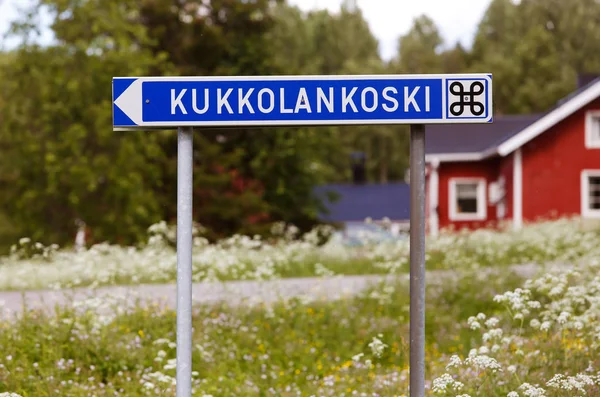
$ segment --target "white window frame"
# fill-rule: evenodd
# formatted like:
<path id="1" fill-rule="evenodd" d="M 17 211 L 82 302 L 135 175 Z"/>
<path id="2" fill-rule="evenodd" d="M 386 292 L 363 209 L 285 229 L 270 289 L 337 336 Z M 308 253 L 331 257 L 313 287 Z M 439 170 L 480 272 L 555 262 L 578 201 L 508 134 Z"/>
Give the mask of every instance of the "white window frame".
<path id="1" fill-rule="evenodd" d="M 600 130 L 595 136 L 594 132 L 594 128 L 600 129 L 600 110 L 595 110 L 586 112 L 585 127 L 585 147 L 589 149 L 596 149 L 600 148 Z M 596 138 L 596 140 L 593 139 Z"/>
<path id="2" fill-rule="evenodd" d="M 590 176 L 595 177 L 600 177 L 600 169 L 586 169 L 581 172 L 581 214 L 583 218 L 600 218 L 600 210 L 594 210 L 589 208 L 589 188 L 588 179 Z"/>
<path id="3" fill-rule="evenodd" d="M 487 200 L 486 196 L 487 184 L 485 178 L 478 178 L 451 178 L 449 181 L 449 219 L 455 221 L 482 221 L 487 219 Z M 457 206 L 457 185 L 464 183 L 477 183 L 477 192 L 478 212 L 474 214 L 459 213 Z"/>

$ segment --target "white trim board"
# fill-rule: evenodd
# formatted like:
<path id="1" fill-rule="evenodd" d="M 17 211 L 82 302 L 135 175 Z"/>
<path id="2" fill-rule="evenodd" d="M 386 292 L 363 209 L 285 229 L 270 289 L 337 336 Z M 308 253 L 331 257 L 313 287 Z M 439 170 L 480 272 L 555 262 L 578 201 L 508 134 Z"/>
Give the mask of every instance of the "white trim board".
<path id="1" fill-rule="evenodd" d="M 580 185 L 581 201 L 581 214 L 582 218 L 596 219 L 600 219 L 600 210 L 589 210 L 589 186 L 587 182 L 588 177 L 593 176 L 600 177 L 600 169 L 584 169 L 581 173 Z"/>
<path id="2" fill-rule="evenodd" d="M 591 110 L 586 112 L 585 119 L 585 145 L 586 149 L 596 149 L 600 148 L 600 133 L 596 137 L 597 141 L 594 141 L 594 134 L 593 136 L 594 128 L 594 119 L 597 123 L 596 128 L 600 129 L 600 110 Z"/>
<path id="3" fill-rule="evenodd" d="M 546 115 L 536 121 L 500 145 L 497 149 L 498 154 L 504 157 L 533 139 L 582 108 L 600 96 L 600 81 L 597 82 Z"/>
<path id="4" fill-rule="evenodd" d="M 449 192 L 448 196 L 449 202 L 449 220 L 454 221 L 483 221 L 487 219 L 487 196 L 486 198 L 487 180 L 483 177 L 458 177 L 456 178 L 452 178 L 448 181 L 449 187 Z M 456 189 L 457 183 L 478 183 L 477 192 L 478 212 L 475 214 L 461 214 L 457 212 L 456 203 L 457 194 Z"/>
<path id="5" fill-rule="evenodd" d="M 521 148 L 518 148 L 513 154 L 513 215 L 512 213 L 513 221 L 513 228 L 517 230 L 521 229 L 523 222 L 523 189 L 522 166 L 522 155 Z"/>
<path id="6" fill-rule="evenodd" d="M 439 205 L 439 180 L 438 169 L 439 163 L 434 162 L 432 166 L 430 175 L 428 183 L 429 192 L 429 221 L 430 231 L 432 236 L 437 236 L 439 231 L 439 219 L 437 210 Z"/>
<path id="7" fill-rule="evenodd" d="M 443 162 L 469 161 L 480 161 L 485 157 L 480 153 L 450 153 L 446 154 L 430 154 L 426 155 L 426 162 L 431 163 L 437 161 L 438 163 Z"/>

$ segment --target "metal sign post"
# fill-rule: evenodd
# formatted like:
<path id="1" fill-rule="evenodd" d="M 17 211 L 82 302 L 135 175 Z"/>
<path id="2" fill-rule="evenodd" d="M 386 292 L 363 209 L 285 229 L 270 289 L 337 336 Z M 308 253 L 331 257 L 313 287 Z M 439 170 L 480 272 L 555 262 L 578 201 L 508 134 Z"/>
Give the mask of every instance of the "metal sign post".
<path id="1" fill-rule="evenodd" d="M 410 266 L 410 396 L 424 397 L 425 366 L 424 359 L 425 333 L 425 130 L 424 125 L 415 124 L 410 126 Z"/>
<path id="2" fill-rule="evenodd" d="M 191 397 L 192 299 L 192 128 L 197 127 L 230 127 L 251 126 L 260 127 L 293 126 L 411 124 L 410 165 L 411 193 L 410 214 L 410 397 L 424 397 L 425 301 L 425 137 L 424 124 L 443 123 L 492 123 L 492 75 L 486 74 L 420 75 L 283 76 L 187 77 L 113 77 L 113 130 L 122 131 L 178 128 L 177 265 L 177 397 Z"/>
<path id="3" fill-rule="evenodd" d="M 177 324 L 176 342 L 177 346 L 176 369 L 176 396 L 191 396 L 192 348 L 192 238 L 193 176 L 193 127 L 178 128 L 177 195 Z"/>

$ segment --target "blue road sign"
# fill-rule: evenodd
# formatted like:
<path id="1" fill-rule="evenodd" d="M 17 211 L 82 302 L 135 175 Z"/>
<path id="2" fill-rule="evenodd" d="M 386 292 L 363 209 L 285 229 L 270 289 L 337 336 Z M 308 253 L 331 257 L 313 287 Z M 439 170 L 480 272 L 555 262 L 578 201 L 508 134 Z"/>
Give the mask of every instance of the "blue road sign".
<path id="1" fill-rule="evenodd" d="M 175 77 L 117 77 L 113 79 L 113 126 L 115 130 L 171 128 L 188 126 L 199 127 L 343 125 L 461 123 L 492 123 L 492 74 L 449 74 L 444 75 L 385 75 L 311 76 Z"/>

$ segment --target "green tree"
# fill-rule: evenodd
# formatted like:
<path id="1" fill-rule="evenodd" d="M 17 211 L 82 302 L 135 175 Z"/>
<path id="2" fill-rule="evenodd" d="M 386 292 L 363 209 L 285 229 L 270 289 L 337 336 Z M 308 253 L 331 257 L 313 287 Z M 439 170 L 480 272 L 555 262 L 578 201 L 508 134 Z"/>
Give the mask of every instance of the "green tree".
<path id="1" fill-rule="evenodd" d="M 0 207 L 0 253 L 6 251 L 14 242 L 18 237 L 17 232 L 9 220 L 6 208 Z M 10 185 L 10 169 L 4 167 L 3 161 L 0 161 L 0 192 L 6 192 Z M 13 54 L 5 52 L 0 52 L 0 82 L 4 80 L 5 78 L 4 74 L 6 69 L 11 63 L 13 59 Z M 2 129 L 0 129 L 0 158 L 4 155 L 8 149 L 5 142 Z M 0 94 L 0 110 L 4 107 L 5 98 Z M 1 201 L 2 193 L 0 193 L 0 203 Z"/>
<path id="2" fill-rule="evenodd" d="M 600 73 L 600 55 L 595 49 L 600 38 L 600 4 L 592 0 L 557 1 L 553 0 L 522 0 L 518 5 L 509 0 L 493 0 L 478 28 L 475 38 L 471 57 L 473 61 L 469 67 L 469 71 L 482 71 L 494 73 L 494 83 L 495 111 L 500 114 L 507 113 L 542 112 L 575 89 L 576 78 L 579 73 Z"/>
<path id="3" fill-rule="evenodd" d="M 317 74 L 322 73 L 321 68 L 322 59 L 317 55 L 317 41 L 314 37 L 317 33 L 314 24 L 316 18 L 321 17 L 327 18 L 329 14 L 325 12 L 312 13 L 308 15 L 295 6 L 286 3 L 282 3 L 273 8 L 273 15 L 275 22 L 274 26 L 268 34 L 268 42 L 271 43 L 274 63 L 276 68 L 286 75 Z"/>
<path id="4" fill-rule="evenodd" d="M 443 40 L 436 25 L 430 17 L 422 15 L 413 21 L 413 25 L 407 34 L 399 38 L 398 43 L 398 53 L 397 57 L 393 62 L 393 66 L 397 73 L 417 74 L 424 73 L 440 73 L 442 66 L 442 60 L 439 53 L 443 44 Z"/>
<path id="5" fill-rule="evenodd" d="M 51 27 L 58 43 L 46 49 L 26 42 L 18 51 L 16 62 L 7 69 L 7 78 L 2 85 L 2 96 L 15 98 L 3 110 L 2 139 L 11 148 L 1 163 L 10 169 L 10 187 L 2 197 L 3 203 L 26 234 L 40 240 L 65 243 L 70 240 L 75 230 L 74 219 L 83 219 L 92 230 L 94 238 L 130 243 L 143 236 L 148 225 L 161 219 L 174 219 L 176 212 L 176 134 L 172 131 L 115 133 L 111 127 L 111 78 L 115 76 L 180 74 L 195 67 L 198 74 L 228 70 L 232 73 L 247 72 L 256 64 L 247 58 L 254 51 L 238 43 L 238 50 L 230 49 L 249 30 L 239 25 L 241 20 L 253 20 L 244 3 L 221 2 L 223 7 L 233 7 L 243 15 L 238 18 L 229 18 L 231 26 L 223 26 L 212 32 L 228 39 L 217 57 L 209 61 L 204 52 L 211 39 L 193 43 L 197 31 L 187 30 L 181 38 L 192 42 L 189 47 L 169 48 L 167 52 L 160 48 L 161 40 L 169 38 L 173 15 L 160 14 L 164 19 L 151 19 L 151 3 L 161 11 L 168 2 L 126 2 L 40 0 L 33 11 L 45 6 L 54 18 Z M 252 226 L 269 215 L 261 183 L 242 173 L 246 152 L 239 147 L 229 150 L 211 138 L 216 135 L 198 132 L 195 147 L 195 184 L 196 220 L 208 226 L 212 235 L 221 235 L 239 231 L 255 231 Z M 24 38 L 31 37 L 36 12 L 32 12 L 14 29 Z M 196 49 L 195 57 L 207 60 L 203 65 L 186 56 L 189 48 Z M 162 28 L 168 33 L 165 37 L 155 34 L 158 40 L 149 40 L 150 32 L 158 33 Z M 185 26 L 192 12 L 178 15 Z M 269 54 L 257 45 L 262 54 L 256 54 L 256 59 Z M 178 60 L 179 64 L 170 63 L 169 58 Z M 217 69 L 210 63 L 217 59 Z M 250 38 L 244 45 L 253 44 Z"/>
<path id="6" fill-rule="evenodd" d="M 0 109 L 2 120 L 0 138 L 4 149 L 0 166 L 7 181 L 0 200 L 21 234 L 46 242 L 69 243 L 76 231 L 75 221 L 79 218 L 92 227 L 95 239 L 131 242 L 143 235 L 147 226 L 159 219 L 159 202 L 153 192 L 162 170 L 156 165 L 162 156 L 157 137 L 143 132 L 114 133 L 111 127 L 111 77 L 122 75 L 138 75 L 159 69 L 162 60 L 142 48 L 148 39 L 143 28 L 132 22 L 135 1 L 102 2 L 102 7 L 93 2 L 80 2 L 73 7 L 68 1 L 42 1 L 36 7 L 45 5 L 56 17 L 51 27 L 59 44 L 44 48 L 26 42 L 16 51 L 14 60 L 3 72 L 5 78 L 0 82 L 1 97 L 10 99 Z M 15 31 L 26 36 L 30 34 L 31 20 L 27 19 Z"/>
<path id="7" fill-rule="evenodd" d="M 208 4 L 195 1 L 182 1 L 174 5 L 169 2 L 146 0 L 141 10 L 142 20 L 152 36 L 157 38 L 154 51 L 167 51 L 177 73 L 191 75 L 272 75 L 294 73 L 294 62 L 285 62 L 279 50 L 287 48 L 285 30 L 278 21 L 285 18 L 292 25 L 295 17 L 292 9 L 274 7 L 279 2 L 261 0 L 252 2 L 224 0 L 213 1 Z M 270 128 L 237 128 L 224 130 L 201 130 L 205 145 L 219 147 L 221 155 L 235 155 L 236 162 L 229 162 L 230 168 L 227 175 L 233 172 L 240 178 L 260 187 L 255 190 L 266 205 L 257 205 L 255 214 L 249 216 L 261 225 L 256 219 L 275 221 L 280 220 L 310 227 L 316 222 L 320 203 L 313 196 L 313 187 L 322 180 L 324 173 L 320 165 L 327 154 L 327 149 L 332 143 L 327 134 L 317 134 L 310 129 Z M 221 209 L 215 207 L 215 223 L 220 210 L 224 219 L 232 219 L 231 206 L 221 203 Z M 236 205 L 244 209 L 251 200 L 242 195 Z M 231 231 L 224 221 L 217 224 L 221 231 Z M 205 149 L 198 147 L 198 159 L 206 157 Z M 295 69 L 298 73 L 311 63 L 307 62 Z M 169 152 L 169 161 L 174 162 L 176 152 Z M 299 66 L 302 62 L 302 56 L 296 56 Z"/>
<path id="8" fill-rule="evenodd" d="M 441 70 L 445 73 L 462 73 L 468 70 L 471 60 L 471 54 L 458 42 L 454 47 L 443 51 L 440 55 Z"/>
<path id="9" fill-rule="evenodd" d="M 505 109 L 510 113 L 532 113 L 544 111 L 555 105 L 558 100 L 567 95 L 575 88 L 576 74 L 574 68 L 563 60 L 559 48 L 559 44 L 549 29 L 542 25 L 534 25 L 523 35 L 523 40 L 516 45 L 514 51 L 516 66 L 514 70 L 517 74 L 511 84 L 514 88 L 513 95 L 503 98 L 506 102 Z"/>
<path id="10" fill-rule="evenodd" d="M 276 27 L 269 36 L 274 48 L 276 63 L 288 74 L 380 74 L 389 73 L 390 69 L 381 59 L 378 50 L 378 43 L 360 9 L 354 7 L 348 2 L 343 2 L 339 12 L 333 13 L 323 10 L 304 13 L 294 6 L 283 4 L 276 7 L 275 15 L 277 19 Z M 405 129 L 395 126 L 341 126 L 311 128 L 328 142 L 326 157 L 312 162 L 323 173 L 322 180 L 344 182 L 351 180 L 350 153 L 357 151 L 365 152 L 367 159 L 367 175 L 369 180 L 385 182 L 389 180 L 402 179 L 407 160 Z"/>
<path id="11" fill-rule="evenodd" d="M 239 166 L 244 155 L 244 149 L 239 147 L 228 151 L 220 142 L 210 138 L 212 131 L 196 130 L 193 137 L 194 143 L 193 181 L 194 185 L 193 195 L 194 207 L 193 216 L 195 221 L 201 224 L 206 230 L 205 237 L 216 239 L 236 233 L 252 234 L 265 232 L 265 224 L 270 220 L 269 207 L 264 196 L 264 187 L 258 180 L 247 178 L 239 172 Z M 177 143 L 173 140 L 175 133 L 164 133 L 161 142 L 163 148 L 164 158 L 161 189 L 155 192 L 160 199 L 161 207 L 161 219 L 176 222 L 177 162 Z M 219 131 L 223 135 L 219 140 L 224 139 L 225 132 Z"/>
<path id="12" fill-rule="evenodd" d="M 178 74 L 203 76 L 208 75 L 257 75 L 273 72 L 271 45 L 265 37 L 274 28 L 273 7 L 282 0 L 257 0 L 253 1 L 233 0 L 214 0 L 207 2 L 192 0 L 171 1 L 161 0 L 141 0 L 140 5 L 140 21 L 154 40 L 153 51 L 158 54 L 166 51 Z"/>
<path id="13" fill-rule="evenodd" d="M 560 55 L 560 61 L 568 65 L 577 73 L 598 73 L 600 69 L 600 55 L 598 51 L 598 43 L 600 39 L 600 3 L 594 0 L 572 0 L 568 1 L 552 0 L 523 0 L 519 6 L 519 15 L 524 21 L 528 21 L 531 26 L 545 27 L 555 40 L 555 44 Z"/>

